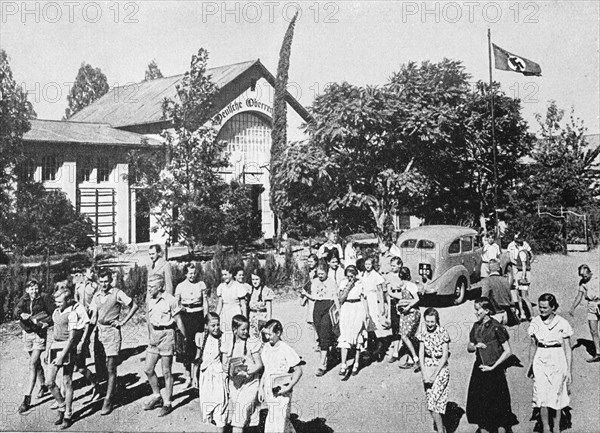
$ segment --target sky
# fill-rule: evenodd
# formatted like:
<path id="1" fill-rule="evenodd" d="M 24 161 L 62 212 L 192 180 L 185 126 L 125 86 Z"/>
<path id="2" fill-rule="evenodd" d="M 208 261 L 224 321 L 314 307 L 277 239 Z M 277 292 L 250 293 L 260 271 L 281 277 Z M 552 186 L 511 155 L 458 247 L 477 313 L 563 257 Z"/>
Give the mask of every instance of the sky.
<path id="1" fill-rule="evenodd" d="M 345 81 L 357 85 L 382 85 L 406 62 L 438 61 L 447 58 L 461 60 L 474 80 L 489 81 L 487 29 L 491 30 L 492 42 L 513 53 L 539 63 L 542 69 L 542 77 L 526 77 L 514 72 L 493 70 L 493 78 L 500 83 L 503 91 L 522 100 L 523 114 L 533 132 L 537 131 L 536 113 L 544 114 L 549 100 L 555 100 L 559 106 L 582 120 L 590 133 L 600 133 L 599 43 L 600 1 L 477 1 L 455 2 L 388 1 L 362 2 L 311 1 L 301 2 L 142 1 L 116 2 L 86 1 L 27 2 L 0 0 L 0 45 L 8 54 L 15 79 L 27 90 L 39 118 L 60 120 L 66 107 L 69 83 L 73 81 L 82 62 L 101 68 L 112 86 L 141 81 L 148 63 L 154 58 L 165 76 L 180 74 L 188 70 L 191 57 L 201 46 L 210 52 L 209 66 L 217 66 L 259 58 L 272 73 L 276 72 L 279 51 L 283 36 L 294 11 L 300 10 L 292 48 L 289 91 L 305 106 L 310 106 L 314 98 L 328 83 Z"/>

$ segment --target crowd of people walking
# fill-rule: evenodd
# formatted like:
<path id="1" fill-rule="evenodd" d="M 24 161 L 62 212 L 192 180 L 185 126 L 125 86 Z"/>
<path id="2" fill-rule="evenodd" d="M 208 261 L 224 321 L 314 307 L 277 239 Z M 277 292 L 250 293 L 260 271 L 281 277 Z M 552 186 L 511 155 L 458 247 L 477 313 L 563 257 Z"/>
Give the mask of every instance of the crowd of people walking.
<path id="1" fill-rule="evenodd" d="M 142 406 L 147 411 L 158 409 L 159 418 L 173 412 L 173 359 L 184 364 L 185 389 L 198 388 L 202 422 L 214 424 L 221 431 L 229 425 L 235 433 L 258 424 L 261 407 L 269 410 L 264 432 L 293 432 L 289 414 L 293 389 L 302 377 L 304 363 L 294 349 L 281 339 L 284 325 L 273 317 L 274 292 L 266 284 L 260 269 L 254 269 L 246 282 L 242 268 L 222 269 L 222 283 L 216 287 L 217 302 L 213 312 L 209 306 L 207 285 L 198 279 L 195 264 L 185 265 L 185 280 L 174 287 L 169 264 L 161 256 L 161 247 L 153 244 L 149 251 L 151 262 L 148 273 L 145 320 L 149 331 L 144 371 L 153 392 Z M 451 338 L 441 322 L 438 310 L 430 306 L 422 313 L 422 286 L 414 282 L 409 270 L 388 242 L 378 251 L 363 255 L 353 246 L 345 249 L 352 255 L 343 268 L 342 249 L 330 231 L 326 243 L 307 257 L 305 283 L 301 293 L 301 305 L 306 308 L 306 320 L 315 331 L 319 360 L 314 370 L 317 378 L 329 373 L 338 362 L 340 380 L 347 381 L 371 362 L 395 362 L 406 356 L 398 366 L 421 374 L 427 407 L 438 433 L 446 432 L 443 418 L 448 402 L 451 370 L 462 367 L 450 365 Z M 475 355 L 467 397 L 466 418 L 482 432 L 508 432 L 518 421 L 512 410 L 506 371 L 514 355 L 506 328 L 527 319 L 531 346 L 526 376 L 533 380 L 533 402 L 538 411 L 543 433 L 558 432 L 564 410 L 569 407 L 572 376 L 572 327 L 566 319 L 557 314 L 558 304 L 554 295 L 545 292 L 537 301 L 538 316 L 528 296 L 532 256 L 520 237 L 508 250 L 515 270 L 508 278 L 499 274 L 499 252 L 490 237 L 482 256 L 481 296 L 474 301 L 474 321 L 466 350 Z M 53 296 L 40 292 L 40 283 L 32 278 L 26 285 L 25 293 L 14 310 L 23 327 L 23 341 L 30 360 L 27 385 L 19 413 L 28 412 L 36 382 L 41 382 L 38 399 L 50 391 L 59 414 L 55 424 L 66 430 L 73 424 L 73 371 L 81 373 L 93 389 L 90 402 L 104 397 L 101 415 L 108 415 L 115 409 L 118 359 L 122 342 L 121 329 L 135 314 L 139 307 L 126 293 L 114 286 L 112 271 L 87 267 L 78 281 L 57 283 Z M 588 302 L 588 321 L 597 352 L 590 362 L 600 361 L 598 326 L 600 298 L 598 282 L 587 265 L 579 267 L 580 287 L 570 311 L 571 315 L 584 297 Z M 92 334 L 94 339 L 95 375 L 86 367 Z M 161 390 L 155 369 L 160 360 L 165 389 Z M 103 397 L 98 383 L 106 378 L 107 384 Z M 62 388 L 55 381 L 60 370 L 63 378 Z M 49 340 L 48 328 L 54 328 Z"/>

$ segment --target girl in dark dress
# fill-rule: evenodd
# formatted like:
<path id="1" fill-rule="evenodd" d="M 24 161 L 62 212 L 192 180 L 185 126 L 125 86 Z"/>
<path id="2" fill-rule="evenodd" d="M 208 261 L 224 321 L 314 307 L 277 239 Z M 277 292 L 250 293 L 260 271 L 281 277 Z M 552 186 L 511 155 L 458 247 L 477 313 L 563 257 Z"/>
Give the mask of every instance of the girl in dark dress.
<path id="1" fill-rule="evenodd" d="M 504 363 L 511 355 L 508 332 L 500 323 L 491 317 L 495 312 L 489 298 L 482 297 L 475 301 L 475 312 L 477 319 L 471 330 L 467 351 L 471 353 L 476 353 L 476 358 L 473 368 L 468 391 L 466 411 L 468 422 L 472 424 L 477 424 L 481 433 L 492 432 L 505 433 L 510 430 L 511 426 L 518 423 L 511 409 L 511 400 L 507 382 Z"/>

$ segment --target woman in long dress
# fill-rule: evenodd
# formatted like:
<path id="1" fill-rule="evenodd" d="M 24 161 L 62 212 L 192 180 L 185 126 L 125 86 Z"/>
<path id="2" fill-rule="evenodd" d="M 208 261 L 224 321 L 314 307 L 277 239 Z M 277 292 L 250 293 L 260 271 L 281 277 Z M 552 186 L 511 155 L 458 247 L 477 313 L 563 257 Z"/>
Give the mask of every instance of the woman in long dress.
<path id="1" fill-rule="evenodd" d="M 345 279 L 341 282 L 339 295 L 340 309 L 340 336 L 338 340 L 338 346 L 341 350 L 341 365 L 339 375 L 346 379 L 347 375 L 347 363 L 348 351 L 352 348 L 356 348 L 353 362 L 352 375 L 358 374 L 360 356 L 357 348 L 363 341 L 363 333 L 365 330 L 365 324 L 366 314 L 365 307 L 362 301 L 364 298 L 364 288 L 360 280 L 357 279 L 358 271 L 355 266 L 351 265 L 345 268 Z"/>
<path id="2" fill-rule="evenodd" d="M 371 339 L 375 341 L 376 347 L 372 354 L 376 359 L 381 360 L 381 355 L 384 344 L 381 339 L 390 333 L 389 328 L 386 318 L 385 284 L 385 280 L 374 268 L 374 262 L 373 258 L 366 258 L 364 262 L 365 269 L 361 276 L 361 281 L 363 285 L 366 299 L 369 318 L 367 330 Z"/>
<path id="3" fill-rule="evenodd" d="M 434 421 L 435 427 L 438 433 L 447 433 L 441 416 L 445 413 L 449 392 L 448 388 L 450 375 L 448 365 L 450 338 L 448 332 L 440 325 L 439 312 L 434 308 L 430 307 L 424 313 L 425 330 L 418 335 L 418 339 L 421 343 L 419 350 L 420 363 L 422 366 L 421 374 L 426 394 L 427 406 Z"/>
<path id="4" fill-rule="evenodd" d="M 468 390 L 466 410 L 467 418 L 469 423 L 478 425 L 481 433 L 493 432 L 506 433 L 512 425 L 518 424 L 516 417 L 512 412 L 510 394 L 506 377 L 504 361 L 508 359 L 512 352 L 508 341 L 509 335 L 504 326 L 491 317 L 495 312 L 490 300 L 485 297 L 480 297 L 474 301 L 476 321 L 471 329 L 467 351 L 476 354 Z"/>
<path id="5" fill-rule="evenodd" d="M 535 317 L 528 328 L 528 333 L 531 337 L 530 351 L 530 365 L 527 370 L 528 376 L 533 378 L 533 403 L 535 407 L 539 408 L 542 425 L 542 433 L 550 433 L 554 426 L 554 431 L 558 431 L 560 424 L 562 410 L 568 407 L 570 403 L 569 390 L 572 379 L 572 353 L 570 338 L 573 334 L 573 329 L 567 320 L 555 313 L 559 306 L 554 295 L 546 293 L 539 297 L 538 304 L 540 315 Z"/>

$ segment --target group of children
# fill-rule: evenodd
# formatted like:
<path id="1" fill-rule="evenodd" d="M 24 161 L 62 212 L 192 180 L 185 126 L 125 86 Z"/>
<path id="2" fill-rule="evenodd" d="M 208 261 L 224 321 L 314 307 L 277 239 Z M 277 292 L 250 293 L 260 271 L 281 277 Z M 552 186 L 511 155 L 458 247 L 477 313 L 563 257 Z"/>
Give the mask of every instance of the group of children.
<path id="1" fill-rule="evenodd" d="M 244 311 L 234 314 L 227 326 L 221 323 L 219 314 L 208 311 L 205 290 L 200 290 L 201 301 L 188 301 L 192 295 L 194 267 L 188 267 L 186 283 L 173 294 L 166 292 L 164 275 L 150 274 L 148 278 L 147 309 L 148 345 L 146 353 L 145 373 L 153 392 L 143 406 L 144 411 L 160 408 L 158 416 L 165 416 L 172 412 L 173 379 L 172 364 L 176 349 L 176 338 L 183 339 L 184 353 L 193 347 L 192 366 L 186 365 L 187 385 L 198 385 L 202 422 L 215 424 L 221 432 L 228 424 L 237 432 L 248 426 L 258 425 L 261 405 L 268 409 L 264 432 L 293 431 L 288 417 L 292 390 L 302 375 L 301 359 L 291 347 L 281 340 L 282 323 L 273 319 L 260 323 L 260 338 L 251 338 L 250 323 Z M 31 396 L 38 378 L 41 383 L 38 399 L 50 392 L 56 401 L 59 416 L 54 424 L 65 430 L 73 425 L 73 371 L 79 371 L 93 387 L 90 402 L 100 397 L 98 382 L 102 371 L 106 371 L 107 381 L 101 415 L 109 415 L 114 408 L 118 358 L 122 343 L 121 329 L 138 310 L 137 304 L 121 290 L 112 285 L 112 272 L 108 269 L 101 270 L 96 281 L 94 269 L 89 267 L 77 282 L 57 282 L 53 296 L 41 292 L 39 282 L 32 278 L 26 285 L 25 293 L 16 306 L 15 312 L 23 328 L 23 341 L 30 358 L 29 381 L 19 413 L 26 413 L 31 407 Z M 92 332 L 95 336 L 94 350 L 96 374 L 92 373 L 86 366 Z M 155 369 L 160 359 L 165 386 L 162 395 Z M 202 319 L 202 325 L 192 332 L 185 315 Z M 62 371 L 62 388 L 56 384 L 56 376 Z M 127 314 L 121 319 L 121 311 L 128 307 Z M 49 365 L 45 375 L 42 361 Z M 51 326 L 53 330 L 48 339 L 48 330 Z"/>
<path id="2" fill-rule="evenodd" d="M 91 401 L 99 397 L 99 389 L 97 379 L 86 366 L 86 359 L 89 355 L 90 338 L 93 328 L 96 328 L 95 339 L 96 355 L 102 353 L 102 357 L 96 356 L 96 366 L 99 373 L 101 363 L 105 363 L 105 368 L 107 375 L 107 385 L 101 415 L 109 415 L 113 409 L 117 374 L 117 362 L 122 340 L 121 327 L 130 320 L 139 307 L 121 290 L 112 286 L 112 272 L 108 270 L 100 270 L 98 282 L 94 281 L 93 268 L 88 268 L 85 273 L 85 277 L 74 286 L 65 281 L 56 284 L 52 302 L 50 295 L 41 292 L 38 280 L 32 279 L 27 282 L 24 296 L 19 301 L 15 309 L 15 316 L 19 317 L 23 332 L 24 346 L 29 355 L 29 381 L 23 401 L 18 410 L 20 414 L 27 412 L 31 406 L 31 396 L 38 377 L 41 383 L 38 399 L 42 397 L 49 391 L 56 401 L 58 417 L 54 425 L 60 425 L 62 430 L 68 428 L 73 424 L 73 390 L 72 377 L 75 370 L 81 373 L 93 387 Z M 124 318 L 120 319 L 121 307 L 129 307 L 129 312 Z M 62 389 L 56 384 L 56 376 L 62 371 Z M 51 343 L 48 344 L 48 329 L 51 325 L 53 329 Z M 44 374 L 42 361 L 48 365 L 47 375 Z"/>

